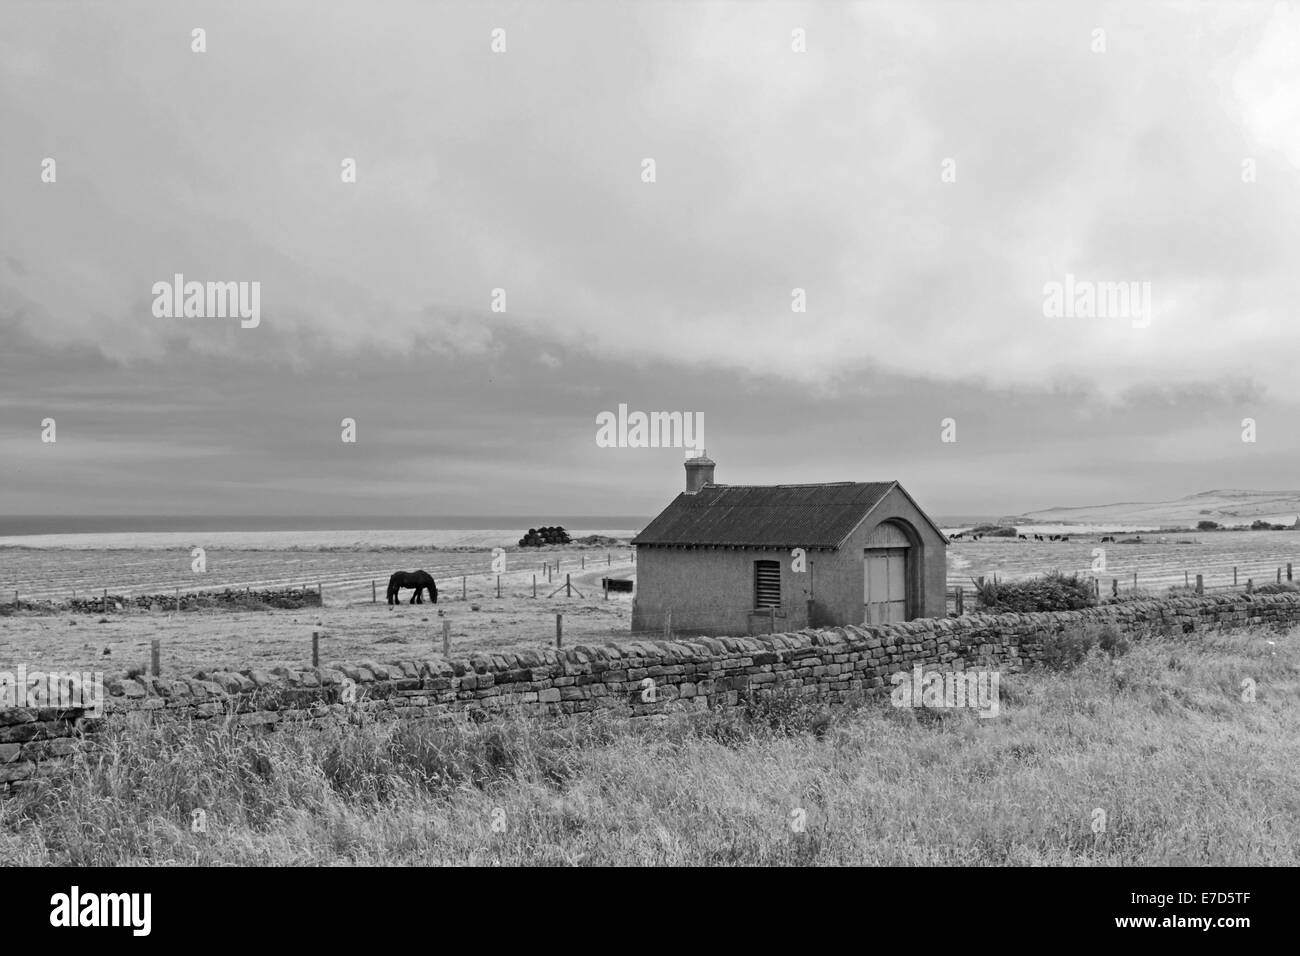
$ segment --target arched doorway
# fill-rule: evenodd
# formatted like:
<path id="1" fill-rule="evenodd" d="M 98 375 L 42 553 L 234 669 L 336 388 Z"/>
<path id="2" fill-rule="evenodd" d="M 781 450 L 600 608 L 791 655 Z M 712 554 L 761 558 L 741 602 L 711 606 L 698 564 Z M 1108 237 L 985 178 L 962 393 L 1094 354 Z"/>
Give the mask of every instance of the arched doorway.
<path id="1" fill-rule="evenodd" d="M 914 531 L 895 521 L 885 521 L 873 528 L 867 536 L 864 553 L 864 624 L 883 624 L 909 620 L 918 616 L 919 606 L 917 583 L 919 575 L 920 549 Z"/>

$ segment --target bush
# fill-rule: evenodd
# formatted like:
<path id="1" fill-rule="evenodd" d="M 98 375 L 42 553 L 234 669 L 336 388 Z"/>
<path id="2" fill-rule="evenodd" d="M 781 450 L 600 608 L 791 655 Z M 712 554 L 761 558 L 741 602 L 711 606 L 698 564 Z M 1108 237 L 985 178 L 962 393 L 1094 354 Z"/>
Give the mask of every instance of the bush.
<path id="1" fill-rule="evenodd" d="M 1218 522 L 1207 520 L 1203 520 L 1196 523 L 1197 530 L 1204 531 L 1220 530 L 1221 526 Z"/>
<path id="2" fill-rule="evenodd" d="M 1255 594 L 1270 594 L 1293 593 L 1300 592 L 1300 584 L 1290 581 L 1280 583 L 1274 582 L 1268 583 L 1254 589 Z"/>
<path id="3" fill-rule="evenodd" d="M 1059 634 L 1050 635 L 1043 643 L 1039 664 L 1048 669 L 1056 671 L 1070 670 L 1082 663 L 1094 645 L 1096 637 L 1086 629 L 1066 630 Z"/>
<path id="4" fill-rule="evenodd" d="M 1044 640 L 1039 663 L 1050 670 L 1061 671 L 1070 670 L 1083 662 L 1095 646 L 1114 659 L 1125 655 L 1130 650 L 1130 642 L 1114 624 L 1106 624 L 1068 630 L 1050 636 Z"/>
<path id="5" fill-rule="evenodd" d="M 1015 582 L 999 582 L 995 577 L 991 582 L 975 580 L 980 608 L 995 613 L 1074 610 L 1095 606 L 1096 598 L 1091 580 L 1075 574 L 1067 576 L 1057 570 L 1041 577 Z"/>
<path id="6" fill-rule="evenodd" d="M 988 524 L 984 524 L 971 529 L 970 534 L 977 534 L 985 536 L 1004 537 L 1016 537 L 1018 533 L 1014 526 L 1005 526 Z"/>
<path id="7" fill-rule="evenodd" d="M 1130 643 L 1123 633 L 1113 624 L 1108 624 L 1100 626 L 1097 642 L 1097 646 L 1111 657 L 1116 658 L 1123 656 L 1130 650 Z"/>

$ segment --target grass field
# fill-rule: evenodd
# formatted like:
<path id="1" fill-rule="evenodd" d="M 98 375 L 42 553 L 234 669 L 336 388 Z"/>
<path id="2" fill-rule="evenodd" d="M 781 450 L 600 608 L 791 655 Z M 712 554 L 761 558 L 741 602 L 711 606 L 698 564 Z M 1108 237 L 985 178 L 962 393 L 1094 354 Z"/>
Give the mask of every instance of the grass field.
<path id="1" fill-rule="evenodd" d="M 1105 571 L 1101 572 L 1104 588 L 1116 577 L 1121 589 L 1132 588 L 1135 571 L 1139 588 L 1151 590 L 1183 585 L 1185 573 L 1194 584 L 1196 573 L 1202 573 L 1206 587 L 1232 586 L 1234 566 L 1238 569 L 1238 587 L 1244 587 L 1249 577 L 1258 585 L 1275 580 L 1277 570 L 1292 562 L 1300 574 L 1300 531 L 1238 531 L 1230 532 L 1141 533 L 1142 544 L 1121 543 L 1135 534 L 1115 534 L 1118 542 L 1101 544 L 1101 534 L 1071 535 L 1069 542 L 1039 542 L 1005 538 L 984 538 L 979 541 L 954 540 L 948 550 L 948 585 L 970 585 L 970 577 L 997 573 L 1000 578 L 1017 579 L 1058 569 L 1066 573 L 1077 571 L 1090 575 L 1096 548 L 1105 549 Z"/>
<path id="2" fill-rule="evenodd" d="M 99 756 L 51 779 L 46 791 L 0 800 L 0 859 L 17 865 L 250 864 L 609 864 L 1298 865 L 1300 851 L 1300 635 L 1257 632 L 1140 641 L 1118 660 L 1096 652 L 1074 671 L 1004 675 L 999 717 L 982 720 L 969 711 L 899 711 L 880 698 L 834 712 L 780 698 L 749 710 L 630 720 L 601 717 L 454 724 L 437 729 L 385 724 L 318 732 L 284 728 L 263 736 L 218 724 L 161 733 L 119 729 Z M 1259 684 L 1253 701 L 1242 700 L 1241 682 L 1249 676 Z M 202 832 L 192 831 L 196 809 L 204 812 Z"/>
<path id="3" fill-rule="evenodd" d="M 273 589 L 320 585 L 326 602 L 331 606 L 371 601 L 371 583 L 376 581 L 381 601 L 388 578 L 395 570 L 425 569 L 434 575 L 440 590 L 460 589 L 460 576 L 470 575 L 479 587 L 494 581 L 491 547 L 463 546 L 453 549 L 321 549 L 206 549 L 204 573 L 194 573 L 190 549 L 132 548 L 0 548 L 0 601 L 17 592 L 22 600 L 67 600 L 75 592 L 81 597 L 101 594 L 103 590 L 122 595 L 185 592 L 229 588 Z M 516 592 L 528 586 L 535 572 L 545 581 L 544 564 L 560 562 L 560 572 L 580 573 L 584 560 L 589 570 L 607 569 L 616 561 L 623 565 L 630 561 L 629 549 L 572 546 L 517 550 L 505 554 L 507 572 L 502 577 L 503 584 Z"/>
<path id="4" fill-rule="evenodd" d="M 204 586 L 270 588 L 322 581 L 324 607 L 295 610 L 216 610 L 183 612 L 115 610 L 106 615 L 57 611 L 51 614 L 24 611 L 0 617 L 0 669 L 23 661 L 30 667 L 100 670 L 110 675 L 149 663 L 151 641 L 159 639 L 164 674 L 191 674 L 201 668 L 310 665 L 312 631 L 321 632 L 320 660 L 419 659 L 442 653 L 442 614 L 449 623 L 452 655 L 512 647 L 555 646 L 556 614 L 562 614 L 565 644 L 597 643 L 630 638 L 631 593 L 602 594 L 602 576 L 629 577 L 634 570 L 628 551 L 570 548 L 508 555 L 498 599 L 490 552 L 220 552 L 212 556 Z M 23 561 L 24 601 L 44 575 L 51 583 L 44 596 L 71 595 L 69 579 L 109 580 L 112 594 L 169 593 L 166 569 L 183 558 L 188 570 L 189 555 L 163 551 L 3 551 L 3 558 Z M 432 572 L 439 584 L 439 604 L 387 606 L 384 591 L 391 570 L 420 567 Z M 540 563 L 560 564 L 548 584 Z M 576 589 L 571 596 L 561 589 L 567 575 Z M 378 603 L 372 603 L 371 579 L 377 580 Z M 537 597 L 533 599 L 533 574 L 538 575 Z"/>
<path id="5" fill-rule="evenodd" d="M 193 574 L 189 549 L 175 549 L 174 536 L 124 536 L 118 547 L 88 547 L 108 537 L 88 538 L 82 547 L 0 549 L 0 603 L 17 588 L 23 600 L 64 600 L 71 595 L 164 593 L 231 587 L 274 588 L 321 585 L 325 607 L 299 610 L 169 612 L 164 602 L 156 612 L 83 614 L 69 612 L 0 614 L 0 668 L 24 661 L 30 667 L 93 669 L 112 675 L 148 663 L 151 640 L 161 640 L 164 673 L 191 673 L 202 668 L 310 664 L 311 631 L 320 631 L 322 661 L 412 659 L 442 652 L 442 613 L 449 622 L 452 653 L 555 645 L 555 614 L 563 614 L 565 644 L 630 640 L 631 594 L 601 595 L 601 576 L 635 577 L 629 549 L 573 546 L 509 552 L 499 599 L 491 566 L 491 535 L 509 544 L 510 532 L 456 533 L 440 538 L 444 549 L 391 547 L 404 533 L 386 532 L 385 545 L 347 533 L 325 532 L 312 551 L 298 531 L 286 536 L 244 534 L 229 541 L 243 548 L 214 547 L 207 552 L 207 573 Z M 1300 532 L 1192 533 L 1144 536 L 1141 544 L 1107 544 L 1103 590 L 1114 576 L 1127 591 L 1137 570 L 1139 589 L 1156 595 L 1202 572 L 1207 588 L 1231 586 L 1234 565 L 1242 588 L 1250 576 L 1259 584 L 1274 580 L 1277 568 L 1300 559 Z M 1100 535 L 1071 536 L 1069 543 L 989 539 L 953 542 L 948 549 L 949 584 L 969 586 L 971 577 L 996 573 L 1009 580 L 1059 570 L 1090 570 Z M 387 607 L 382 587 L 393 569 L 428 569 L 439 582 L 440 604 Z M 550 596 L 568 573 L 582 594 Z M 542 564 L 560 564 L 549 585 Z M 379 604 L 371 604 L 371 581 L 377 584 Z M 532 575 L 539 576 L 538 597 L 532 598 Z M 461 575 L 466 576 L 466 599 L 461 601 Z"/>

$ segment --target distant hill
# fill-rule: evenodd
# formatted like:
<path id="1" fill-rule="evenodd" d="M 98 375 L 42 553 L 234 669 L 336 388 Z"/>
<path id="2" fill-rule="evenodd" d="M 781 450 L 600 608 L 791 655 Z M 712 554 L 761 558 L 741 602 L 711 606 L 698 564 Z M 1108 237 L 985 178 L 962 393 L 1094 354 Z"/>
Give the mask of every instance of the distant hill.
<path id="1" fill-rule="evenodd" d="M 1258 519 L 1290 526 L 1300 517 L 1300 491 L 1211 490 L 1168 501 L 1152 502 L 1128 502 L 1077 507 L 1056 507 L 1001 519 L 1006 523 L 1029 524 L 1112 524 L 1160 527 L 1194 526 L 1199 521 L 1207 520 L 1226 525 L 1247 525 Z"/>

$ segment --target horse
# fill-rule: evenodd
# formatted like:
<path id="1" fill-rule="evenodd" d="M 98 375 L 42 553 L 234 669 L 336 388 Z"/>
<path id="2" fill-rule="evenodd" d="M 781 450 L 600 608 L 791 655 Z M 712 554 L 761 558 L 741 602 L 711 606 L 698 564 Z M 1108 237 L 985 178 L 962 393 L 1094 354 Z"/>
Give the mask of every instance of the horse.
<path id="1" fill-rule="evenodd" d="M 404 588 L 414 588 L 414 593 L 410 600 L 409 604 L 423 603 L 422 593 L 426 588 L 429 593 L 431 603 L 437 604 L 438 600 L 438 594 L 436 585 L 432 576 L 423 570 L 419 570 L 412 572 L 395 572 L 390 578 L 387 590 L 387 601 L 389 605 L 400 604 L 399 589 Z"/>

